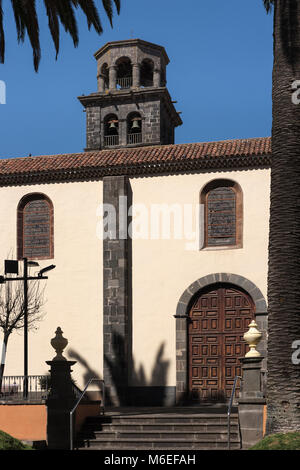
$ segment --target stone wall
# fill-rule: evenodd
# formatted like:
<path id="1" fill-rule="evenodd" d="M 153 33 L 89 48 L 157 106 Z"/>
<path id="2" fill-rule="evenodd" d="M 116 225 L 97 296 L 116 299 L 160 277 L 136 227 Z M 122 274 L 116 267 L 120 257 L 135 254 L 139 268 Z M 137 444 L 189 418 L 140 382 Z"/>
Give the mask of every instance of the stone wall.
<path id="1" fill-rule="evenodd" d="M 20 440 L 29 441 L 46 441 L 47 435 L 46 431 L 47 429 L 47 409 L 45 404 L 23 404 L 25 403 L 15 404 L 9 403 L 9 404 L 0 404 L 0 429 L 15 438 Z"/>

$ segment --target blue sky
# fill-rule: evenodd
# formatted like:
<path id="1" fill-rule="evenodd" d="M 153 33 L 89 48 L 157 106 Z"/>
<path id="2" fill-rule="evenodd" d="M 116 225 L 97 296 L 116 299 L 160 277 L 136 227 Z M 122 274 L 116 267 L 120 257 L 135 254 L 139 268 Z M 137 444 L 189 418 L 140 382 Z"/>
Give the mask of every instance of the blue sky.
<path id="1" fill-rule="evenodd" d="M 38 0 L 40 18 L 42 57 L 39 73 L 34 73 L 31 48 L 27 38 L 24 45 L 18 45 L 10 1 L 5 0 L 6 61 L 0 68 L 0 80 L 5 81 L 7 93 L 5 105 L 0 104 L 0 156 L 7 157 L 81 152 L 85 146 L 85 115 L 77 98 L 80 95 L 95 92 L 97 87 L 96 64 L 93 54 L 108 41 L 137 38 L 156 43 L 165 47 L 171 61 L 167 69 L 167 85 L 178 111 L 182 111 L 183 125 L 176 130 L 175 142 L 180 143 L 268 136 L 271 132 L 272 28 L 272 15 L 266 15 L 261 0 L 185 0 L 123 0 L 120 16 L 115 15 L 113 30 L 102 10 L 102 2 L 98 0 L 104 31 L 101 36 L 87 29 L 85 18 L 78 12 L 77 16 L 80 35 L 80 46 L 75 49 L 71 40 L 62 30 L 61 49 L 57 62 L 47 25 L 47 21 L 42 1 Z"/>

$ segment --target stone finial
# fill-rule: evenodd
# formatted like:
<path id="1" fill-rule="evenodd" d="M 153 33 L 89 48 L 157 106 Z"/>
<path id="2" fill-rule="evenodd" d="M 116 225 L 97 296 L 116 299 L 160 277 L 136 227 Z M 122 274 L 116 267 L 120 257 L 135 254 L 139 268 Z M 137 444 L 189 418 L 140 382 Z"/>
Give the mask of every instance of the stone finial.
<path id="1" fill-rule="evenodd" d="M 250 348 L 249 352 L 244 356 L 247 358 L 256 357 L 260 357 L 261 355 L 256 349 L 257 346 L 261 339 L 262 335 L 262 333 L 257 329 L 257 325 L 255 321 L 253 319 L 252 321 L 249 325 L 249 330 L 243 335 L 244 339 L 248 344 Z"/>
<path id="2" fill-rule="evenodd" d="M 57 354 L 53 359 L 53 361 L 64 361 L 68 360 L 61 354 L 66 347 L 68 343 L 68 340 L 62 336 L 63 332 L 60 327 L 58 327 L 55 333 L 57 335 L 53 338 L 52 338 L 50 342 L 52 346 L 55 350 Z"/>

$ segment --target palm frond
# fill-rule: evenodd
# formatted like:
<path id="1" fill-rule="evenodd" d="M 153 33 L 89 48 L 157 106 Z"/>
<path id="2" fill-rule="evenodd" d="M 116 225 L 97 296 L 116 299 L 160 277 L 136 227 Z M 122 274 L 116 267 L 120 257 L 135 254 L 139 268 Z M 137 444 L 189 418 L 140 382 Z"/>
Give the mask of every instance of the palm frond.
<path id="1" fill-rule="evenodd" d="M 60 25 L 62 25 L 67 33 L 72 37 L 75 48 L 79 42 L 78 28 L 74 10 L 80 8 L 84 14 L 87 20 L 88 28 L 94 27 L 95 31 L 100 35 L 103 31 L 98 11 L 94 0 L 44 0 L 50 33 L 54 44 L 57 59 L 60 46 Z M 39 24 L 36 9 L 36 0 L 11 0 L 15 21 L 18 41 L 23 43 L 27 32 L 33 50 L 34 62 L 34 67 L 37 72 L 41 56 L 39 34 Z M 113 11 L 113 2 L 119 15 L 121 0 L 102 0 L 102 4 L 112 27 Z M 3 25 L 3 19 L 2 0 L 0 0 L 0 62 L 4 63 L 5 41 Z"/>
<path id="2" fill-rule="evenodd" d="M 112 0 L 102 0 L 103 6 L 106 13 L 109 19 L 111 25 L 112 27 L 113 10 L 112 4 Z"/>
<path id="3" fill-rule="evenodd" d="M 41 57 L 41 52 L 39 36 L 39 26 L 37 14 L 36 9 L 36 0 L 27 0 L 26 5 L 27 6 L 26 13 L 26 27 L 30 41 L 33 50 L 34 62 L 34 67 L 37 72 L 39 64 Z"/>
<path id="4" fill-rule="evenodd" d="M 37 72 L 41 56 L 41 53 L 39 37 L 39 27 L 36 9 L 36 4 L 35 0 L 28 0 L 24 1 L 20 0 L 11 0 L 13 8 L 18 38 L 18 42 L 24 42 L 26 30 L 33 50 L 34 68 Z"/>
<path id="5" fill-rule="evenodd" d="M 268 14 L 271 11 L 272 7 L 273 3 L 274 5 L 274 0 L 263 0 L 263 3 L 265 8 Z"/>
<path id="6" fill-rule="evenodd" d="M 118 15 L 120 13 L 121 5 L 121 4 L 120 0 L 114 0 L 114 1 L 117 11 Z"/>
<path id="7" fill-rule="evenodd" d="M 11 0 L 16 25 L 17 33 L 17 37 L 19 42 L 23 42 L 25 38 L 25 32 L 24 13 L 23 4 L 22 0 Z"/>
<path id="8" fill-rule="evenodd" d="M 66 32 L 70 35 L 73 41 L 74 46 L 77 47 L 79 40 L 77 23 L 74 12 L 73 5 L 74 4 L 73 0 L 56 0 L 53 2 L 56 6 L 57 15 Z"/>
<path id="9" fill-rule="evenodd" d="M 98 34 L 101 34 L 103 31 L 100 18 L 98 12 L 98 11 L 95 5 L 94 0 L 73 0 L 73 4 L 77 7 L 76 3 L 77 4 L 79 5 L 86 17 L 89 29 L 93 26 Z"/>
<path id="10" fill-rule="evenodd" d="M 60 38 L 60 32 L 59 23 L 56 4 L 51 0 L 44 0 L 44 2 L 48 19 L 48 24 L 50 32 L 55 47 L 56 55 L 56 59 L 57 57 L 59 52 Z"/>

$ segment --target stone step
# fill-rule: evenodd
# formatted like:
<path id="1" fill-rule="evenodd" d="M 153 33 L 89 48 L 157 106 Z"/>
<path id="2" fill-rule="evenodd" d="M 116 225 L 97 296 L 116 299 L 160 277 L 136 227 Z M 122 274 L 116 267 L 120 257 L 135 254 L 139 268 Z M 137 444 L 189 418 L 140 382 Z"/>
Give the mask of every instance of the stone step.
<path id="1" fill-rule="evenodd" d="M 190 441 L 195 441 L 200 440 L 204 438 L 207 440 L 222 440 L 227 439 L 227 431 L 215 432 L 206 432 L 202 434 L 190 432 L 168 432 L 164 431 L 158 432 L 154 431 L 142 432 L 143 433 L 133 431 L 129 432 L 110 432 L 108 431 L 103 433 L 99 432 L 94 432 L 93 434 L 95 439 L 99 441 L 107 440 L 132 439 L 130 440 L 141 439 L 175 439 L 179 438 Z M 230 434 L 232 438 L 236 438 L 238 435 L 238 433 L 231 432 Z"/>
<path id="2" fill-rule="evenodd" d="M 223 414 L 224 415 L 211 415 L 207 414 L 205 415 L 195 415 L 191 416 L 183 415 L 151 415 L 153 416 L 145 415 L 128 415 L 124 416 L 112 415 L 111 416 L 107 415 L 96 417 L 91 417 L 87 418 L 87 423 L 100 424 L 98 423 L 107 424 L 133 424 L 137 425 L 142 424 L 162 424 L 166 423 L 171 424 L 220 424 L 227 425 L 227 416 Z M 231 423 L 238 422 L 238 415 L 231 415 Z"/>
<path id="3" fill-rule="evenodd" d="M 228 446 L 227 440 L 221 441 L 204 439 L 195 441 L 162 439 L 157 440 L 145 439 L 135 439 L 134 442 L 130 439 L 120 439 L 114 442 L 110 440 L 105 440 L 101 441 L 97 440 L 92 440 L 86 441 L 84 447 L 87 447 L 91 449 L 114 450 L 192 450 L 209 450 L 213 449 L 226 450 Z M 240 441 L 237 439 L 231 441 L 231 449 L 240 449 Z"/>
<path id="4" fill-rule="evenodd" d="M 144 432 L 153 431 L 163 431 L 174 432 L 178 431 L 183 432 L 194 432 L 198 433 L 213 432 L 220 432 L 223 430 L 227 430 L 227 425 L 220 423 L 204 424 L 186 423 L 182 424 L 178 423 L 172 424 L 167 423 L 161 424 L 149 424 L 137 423 L 139 424 L 131 423 L 127 424 L 117 423 L 111 423 L 113 424 L 104 423 L 106 424 L 98 423 L 85 423 L 83 430 L 87 432 L 91 431 L 98 432 L 102 432 L 113 431 L 117 432 L 132 431 Z M 237 431 L 239 427 L 237 421 L 235 422 L 231 422 L 231 431 Z"/>
<path id="5" fill-rule="evenodd" d="M 87 418 L 77 440 L 79 448 L 88 449 L 123 450 L 196 450 L 227 449 L 228 443 L 227 414 L 216 411 L 211 413 L 206 411 L 200 413 L 193 410 L 180 413 L 174 412 L 133 412 L 119 413 L 109 412 L 102 416 Z M 230 434 L 231 444 L 231 449 L 240 449 L 240 442 L 238 416 L 235 412 L 231 417 L 231 430 Z"/>

